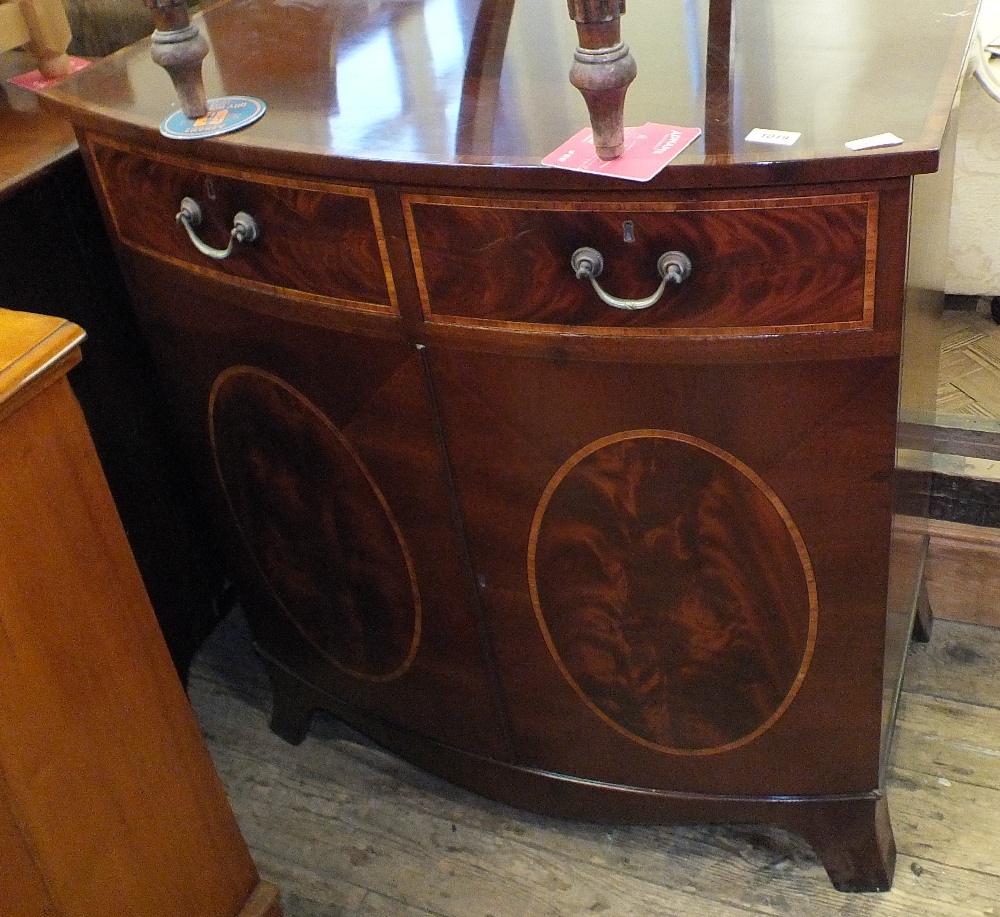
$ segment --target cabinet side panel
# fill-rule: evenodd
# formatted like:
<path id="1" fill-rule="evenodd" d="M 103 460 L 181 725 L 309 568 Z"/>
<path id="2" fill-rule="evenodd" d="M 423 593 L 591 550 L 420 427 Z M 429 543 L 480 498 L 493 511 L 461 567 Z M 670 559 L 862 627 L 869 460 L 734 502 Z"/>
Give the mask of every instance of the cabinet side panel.
<path id="1" fill-rule="evenodd" d="M 5 421 L 0 432 L 0 454 L 5 471 L 0 530 L 0 628 L 5 636 L 0 646 L 0 756 L 14 805 L 34 848 L 36 860 L 62 913 L 146 915 L 231 914 L 257 882 L 257 875 L 159 632 L 76 403 L 64 381 L 47 389 Z"/>
<path id="2" fill-rule="evenodd" d="M 24 824 L 14 806 L 14 798 L 7 785 L 4 776 L 0 772 L 0 896 L 5 902 L 18 902 L 17 917 L 47 917 L 58 914 L 32 853 L 30 844 L 23 834 Z"/>

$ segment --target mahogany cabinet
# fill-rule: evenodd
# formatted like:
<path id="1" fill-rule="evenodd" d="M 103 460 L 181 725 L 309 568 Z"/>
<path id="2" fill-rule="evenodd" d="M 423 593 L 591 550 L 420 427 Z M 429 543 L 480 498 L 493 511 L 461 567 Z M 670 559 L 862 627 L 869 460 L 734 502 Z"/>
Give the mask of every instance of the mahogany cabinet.
<path id="1" fill-rule="evenodd" d="M 701 125 L 703 138 L 645 185 L 539 167 L 538 162 L 587 117 L 565 78 L 574 38 L 542 3 L 449 2 L 362 13 L 347 4 L 286 11 L 264 0 L 219 4 L 198 21 L 213 47 L 205 73 L 210 95 L 243 92 L 266 100 L 267 115 L 247 130 L 214 140 L 166 141 L 156 127 L 175 102 L 142 43 L 48 91 L 47 103 L 73 120 L 142 323 L 200 480 L 213 505 L 252 629 L 275 686 L 274 728 L 293 742 L 304 737 L 312 709 L 325 707 L 407 757 L 472 789 L 539 811 L 610 820 L 770 821 L 811 841 L 838 889 L 888 889 L 895 855 L 884 786 L 896 695 L 910 631 L 927 638 L 921 474 L 895 467 L 900 423 L 919 418 L 935 382 L 933 324 L 938 285 L 934 228 L 946 223 L 948 122 L 975 5 L 959 1 L 945 26 L 931 2 L 857 6 L 866 30 L 834 29 L 818 64 L 798 56 L 814 25 L 798 4 L 774 0 L 753 18 L 735 8 L 723 34 L 707 3 L 688 5 L 700 52 L 660 35 L 669 53 L 641 55 L 667 12 L 630 8 L 622 27 L 636 36 L 640 72 L 625 120 Z M 610 306 L 572 265 L 589 248 L 604 259 L 600 283 L 619 306 L 650 298 L 664 252 L 683 252 L 691 275 L 640 309 Z M 222 251 L 237 213 L 251 215 L 260 235 L 220 259 L 199 251 L 175 216 L 186 198 L 199 203 L 201 242 Z M 885 92 L 861 106 L 867 69 L 883 65 L 899 34 L 914 38 L 913 56 L 882 73 Z M 801 145 L 778 149 L 744 142 L 749 127 L 803 126 Z M 858 77 L 814 96 L 799 67 L 822 65 Z M 843 144 L 892 124 L 904 142 L 859 154 Z"/>

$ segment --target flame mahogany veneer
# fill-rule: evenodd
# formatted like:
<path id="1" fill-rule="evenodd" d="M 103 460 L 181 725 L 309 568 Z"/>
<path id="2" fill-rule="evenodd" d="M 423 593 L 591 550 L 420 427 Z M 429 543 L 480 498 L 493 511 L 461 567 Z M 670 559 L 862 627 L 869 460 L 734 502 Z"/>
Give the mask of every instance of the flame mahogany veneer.
<path id="1" fill-rule="evenodd" d="M 957 1 L 947 29 L 930 2 L 898 3 L 865 31 L 831 29 L 829 66 L 861 76 L 877 61 L 892 105 L 854 80 L 835 84 L 839 104 L 814 105 L 808 78 L 787 66 L 808 37 L 783 0 L 752 21 L 695 3 L 707 38 L 706 83 L 635 46 L 640 73 L 629 95 L 629 120 L 703 124 L 705 137 L 644 186 L 537 167 L 540 158 L 576 129 L 583 106 L 528 48 L 526 21 L 542 4 L 451 4 L 464 62 L 448 71 L 441 44 L 414 45 L 410 6 L 381 11 L 337 4 L 293 8 L 251 0 L 217 5 L 199 21 L 210 39 L 209 94 L 244 92 L 267 100 L 268 114 L 250 129 L 218 140 L 166 142 L 155 129 L 172 100 L 143 43 L 50 89 L 47 102 L 73 119 L 149 341 L 227 545 L 243 602 L 275 688 L 274 729 L 292 742 L 304 738 L 313 709 L 326 708 L 408 758 L 469 788 L 524 807 L 592 820 L 771 822 L 806 837 L 841 890 L 888 889 L 896 856 L 884 786 L 898 681 L 911 631 L 928 638 L 930 617 L 922 587 L 921 477 L 895 468 L 896 429 L 936 384 L 918 359 L 937 350 L 927 324 L 937 292 L 934 227 L 946 226 L 948 119 L 975 5 Z M 670 248 L 691 256 L 692 276 L 644 311 L 612 310 L 569 267 L 578 247 L 597 247 L 606 262 L 600 282 L 617 297 L 642 298 L 656 288 L 656 258 Z M 261 236 L 218 261 L 197 252 L 173 217 L 185 196 L 201 203 L 203 240 L 223 247 L 236 211 L 252 214 Z M 743 142 L 744 126 L 795 126 L 810 126 L 799 147 L 763 149 Z M 906 143 L 857 155 L 843 141 L 894 124 Z M 358 81 L 356 63 L 398 37 L 397 67 Z M 729 51 L 732 17 L 749 37 L 770 22 L 774 40 Z M 661 14 L 635 1 L 622 26 L 638 35 Z M 914 59 L 899 58 L 898 35 L 914 36 Z M 552 37 L 569 63 L 574 35 Z M 538 92 L 516 92 L 530 70 Z"/>

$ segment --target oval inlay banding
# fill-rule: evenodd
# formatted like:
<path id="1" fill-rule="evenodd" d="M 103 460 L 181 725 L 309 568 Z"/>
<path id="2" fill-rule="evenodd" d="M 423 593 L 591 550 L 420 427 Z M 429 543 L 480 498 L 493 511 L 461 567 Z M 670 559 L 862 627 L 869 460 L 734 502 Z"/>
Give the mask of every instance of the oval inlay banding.
<path id="1" fill-rule="evenodd" d="M 565 678 L 598 716 L 638 743 L 671 754 L 715 754 L 747 743 L 771 726 L 790 704 L 809 666 L 816 633 L 817 603 L 812 569 L 802 538 L 782 502 L 758 475 L 733 456 L 696 437 L 665 431 L 639 429 L 594 441 L 567 460 L 550 481 L 536 510 L 529 545 L 529 581 L 537 619 L 550 649 Z"/>
<path id="2" fill-rule="evenodd" d="M 218 475 L 236 525 L 270 593 L 303 634 L 336 667 L 359 678 L 386 682 L 401 675 L 413 661 L 420 638 L 420 604 L 412 562 L 399 528 L 381 491 L 348 440 L 316 406 L 280 378 L 251 367 L 233 367 L 216 379 L 210 407 L 210 431 Z"/>

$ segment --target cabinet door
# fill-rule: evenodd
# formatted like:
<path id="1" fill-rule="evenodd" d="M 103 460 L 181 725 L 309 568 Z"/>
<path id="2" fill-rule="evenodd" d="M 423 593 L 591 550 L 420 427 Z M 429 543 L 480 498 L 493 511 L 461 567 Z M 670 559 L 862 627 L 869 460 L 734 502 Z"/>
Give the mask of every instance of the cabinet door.
<path id="1" fill-rule="evenodd" d="M 897 368 L 895 358 L 756 365 L 654 365 L 495 355 L 431 344 L 430 364 L 471 555 L 493 641 L 519 761 L 524 765 L 598 781 L 686 792 L 765 795 L 867 791 L 878 785 L 882 664 Z"/>
<path id="2" fill-rule="evenodd" d="M 396 322 L 368 317 L 359 330 L 357 317 L 318 306 L 236 289 L 141 257 L 132 266 L 140 288 L 148 292 L 138 306 L 186 438 L 226 533 L 240 591 L 259 646 L 282 666 L 339 702 L 338 713 L 371 715 L 450 745 L 503 753 L 481 638 L 475 596 L 456 532 L 420 351 L 402 339 Z"/>

